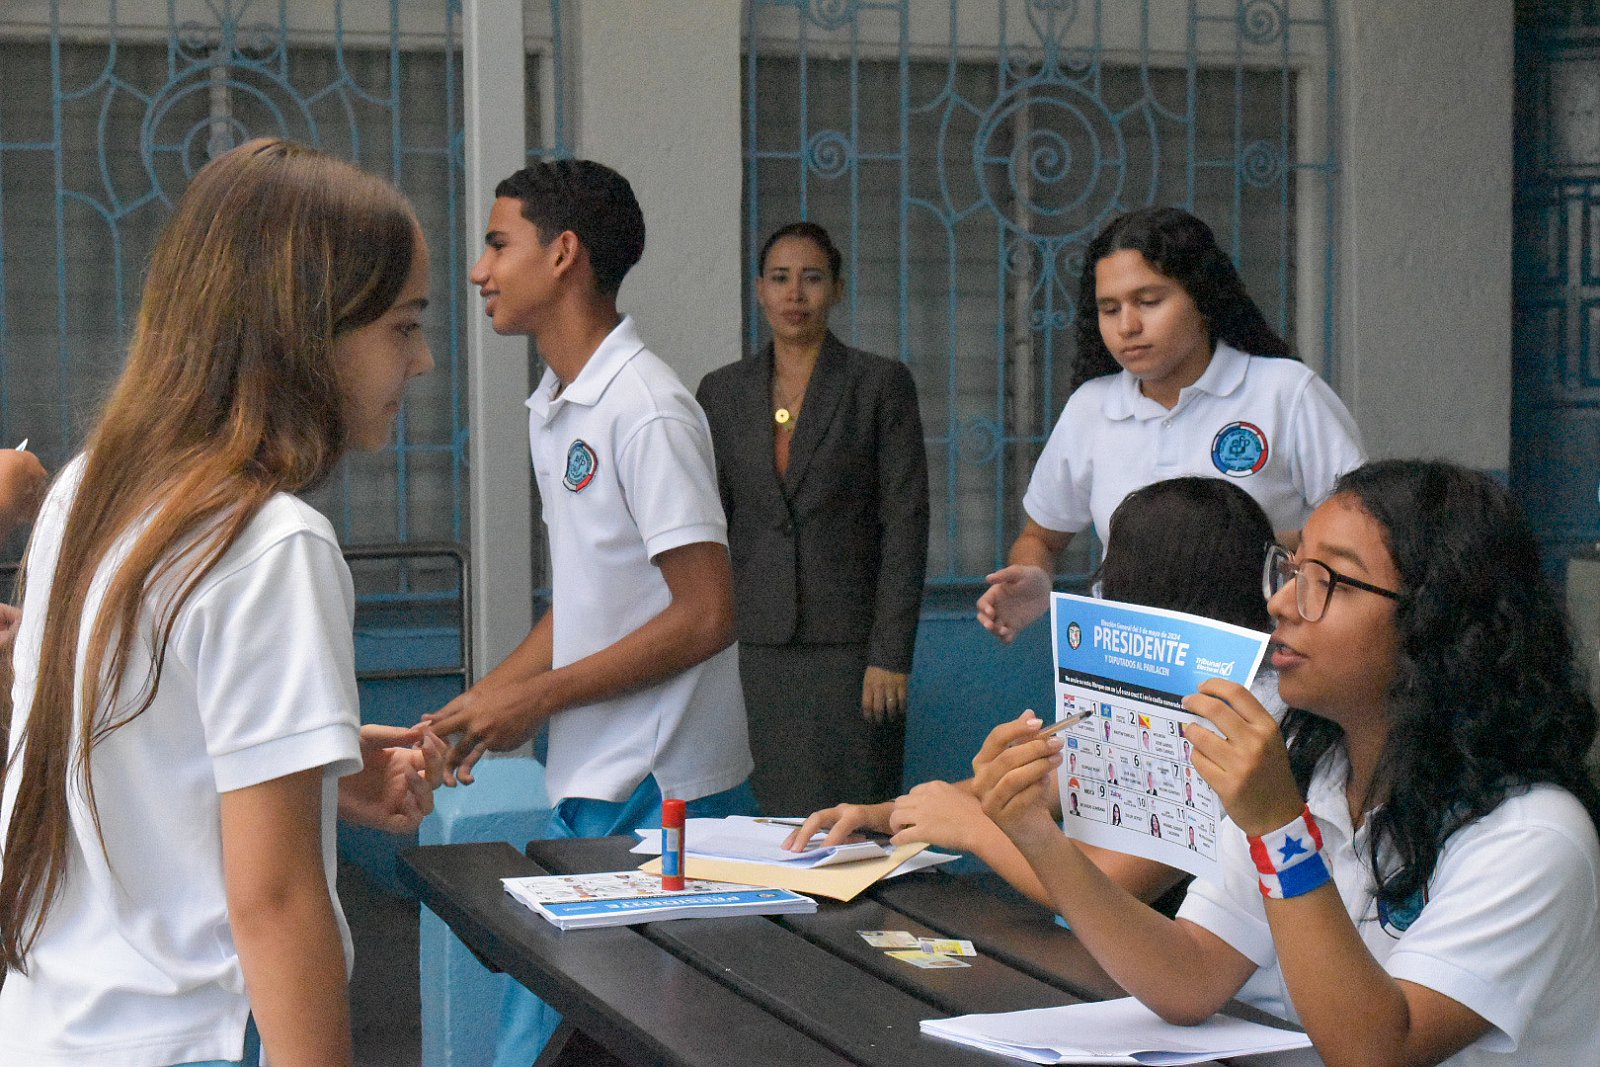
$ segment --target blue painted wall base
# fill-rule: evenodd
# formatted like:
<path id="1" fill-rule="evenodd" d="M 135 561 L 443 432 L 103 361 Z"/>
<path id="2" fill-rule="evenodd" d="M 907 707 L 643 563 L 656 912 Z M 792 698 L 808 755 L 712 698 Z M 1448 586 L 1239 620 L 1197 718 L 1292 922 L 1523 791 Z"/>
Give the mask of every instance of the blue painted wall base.
<path id="1" fill-rule="evenodd" d="M 437 917 L 424 907 L 420 917 L 419 957 L 423 1067 L 487 1067 L 492 1063 L 500 1008 L 507 976 L 488 971 Z M 435 812 L 424 822 L 418 837 L 421 845 L 508 841 L 520 849 L 530 840 L 548 835 L 550 813 L 542 765 L 528 757 L 485 760 L 475 768 L 476 782 L 470 787 L 437 791 Z"/>
<path id="2" fill-rule="evenodd" d="M 1044 721 L 1053 721 L 1052 655 L 1047 617 L 1026 628 L 1009 647 L 981 627 L 970 609 L 960 615 L 955 611 L 927 612 L 920 622 L 909 689 L 910 715 L 907 723 L 904 780 L 906 787 L 930 780 L 960 781 L 972 776 L 971 760 L 992 727 L 1018 716 L 1026 708 L 1033 708 Z"/>

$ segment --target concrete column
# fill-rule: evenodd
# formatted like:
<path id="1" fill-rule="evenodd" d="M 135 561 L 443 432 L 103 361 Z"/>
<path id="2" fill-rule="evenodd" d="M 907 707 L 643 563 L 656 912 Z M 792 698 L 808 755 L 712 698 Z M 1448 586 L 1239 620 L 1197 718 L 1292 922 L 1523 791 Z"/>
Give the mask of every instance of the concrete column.
<path id="1" fill-rule="evenodd" d="M 496 336 L 473 295 L 467 335 L 472 613 L 471 625 L 475 674 L 480 677 L 499 663 L 528 633 L 532 626 L 531 477 L 527 441 L 527 411 L 523 401 L 530 390 L 526 339 Z M 493 202 L 493 187 L 501 179 L 525 165 L 523 15 L 520 0 L 463 0 L 463 43 L 466 237 L 469 263 L 476 260 Z"/>
<path id="2" fill-rule="evenodd" d="M 1503 472 L 1509 464 L 1513 80 L 1513 6 L 1501 0 L 1440 0 L 1425 10 L 1387 0 L 1339 0 L 1342 156 L 1340 391 L 1351 407 L 1373 456 L 1435 456 Z"/>
<path id="3" fill-rule="evenodd" d="M 620 289 L 620 309 L 635 316 L 646 344 L 668 362 L 692 390 L 703 374 L 740 356 L 740 239 L 742 171 L 740 135 L 741 0 L 706 0 L 668 5 L 671 12 L 620 0 L 577 0 L 577 92 L 576 154 L 614 166 L 629 179 L 643 207 L 647 228 L 646 253 Z"/>

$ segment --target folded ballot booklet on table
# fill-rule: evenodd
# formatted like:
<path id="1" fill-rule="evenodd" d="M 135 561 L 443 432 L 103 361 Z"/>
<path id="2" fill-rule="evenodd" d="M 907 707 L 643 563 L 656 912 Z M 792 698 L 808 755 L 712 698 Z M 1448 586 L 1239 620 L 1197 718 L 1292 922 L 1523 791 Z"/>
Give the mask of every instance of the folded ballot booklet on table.
<path id="1" fill-rule="evenodd" d="M 758 887 L 688 878 L 683 890 L 663 890 L 660 877 L 635 870 L 580 875 L 519 877 L 501 879 L 507 893 L 563 930 L 650 922 L 668 919 L 815 912 L 817 903 L 809 897 L 780 888 Z"/>
<path id="2" fill-rule="evenodd" d="M 922 1021 L 922 1032 L 1031 1063 L 1171 1065 L 1190 1064 L 1217 1058 L 1258 1054 L 1311 1047 L 1306 1034 L 1215 1014 L 1197 1027 L 1168 1024 L 1132 997 L 1117 1000 L 997 1014 L 981 1014 Z"/>

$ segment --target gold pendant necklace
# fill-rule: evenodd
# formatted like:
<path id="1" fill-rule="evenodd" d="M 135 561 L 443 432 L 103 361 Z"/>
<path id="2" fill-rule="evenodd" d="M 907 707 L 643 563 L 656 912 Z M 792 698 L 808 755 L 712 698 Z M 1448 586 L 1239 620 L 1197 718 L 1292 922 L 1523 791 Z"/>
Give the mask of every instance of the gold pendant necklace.
<path id="1" fill-rule="evenodd" d="M 785 402 L 780 393 L 777 397 L 778 403 L 773 412 L 773 420 L 778 427 L 793 431 L 793 424 L 799 414 L 799 402 L 804 398 L 804 386 L 799 393 Z M 775 376 L 774 381 L 774 393 L 778 393 L 778 384 Z"/>

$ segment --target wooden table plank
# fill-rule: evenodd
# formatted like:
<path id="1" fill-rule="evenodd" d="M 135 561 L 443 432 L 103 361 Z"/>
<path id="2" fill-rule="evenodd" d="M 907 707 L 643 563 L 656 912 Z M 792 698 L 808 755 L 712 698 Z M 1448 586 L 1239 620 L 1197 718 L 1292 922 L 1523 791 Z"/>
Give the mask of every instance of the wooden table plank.
<path id="1" fill-rule="evenodd" d="M 562 1010 L 576 1026 L 622 1060 L 632 1064 L 692 1067 L 742 1067 L 762 1063 L 847 1067 L 851 1061 L 799 1033 L 757 1005 L 682 962 L 629 927 L 562 932 L 504 893 L 499 878 L 548 873 L 506 843 L 418 847 L 401 854 L 401 878 L 480 956 Z"/>
<path id="2" fill-rule="evenodd" d="M 991 892 L 971 885 L 967 880 L 936 871 L 924 871 L 878 883 L 868 891 L 873 900 L 942 930 L 940 935 L 972 940 L 976 948 L 1027 974 L 1085 1000 L 1104 1000 L 1126 995 L 1068 929 L 1057 924 L 1049 912 L 1023 897 Z M 952 892 L 952 882 L 960 882 L 967 892 Z"/>
<path id="3" fill-rule="evenodd" d="M 860 1063 L 879 1066 L 992 1064 L 992 1056 L 922 1035 L 918 1024 L 924 1019 L 981 1010 L 1002 1010 L 1071 1002 L 1071 998 L 984 957 L 969 961 L 975 966 L 940 970 L 921 970 L 867 945 L 855 931 L 884 927 L 857 925 L 866 921 L 927 934 L 928 929 L 867 899 L 847 904 L 823 900 L 816 914 L 656 922 L 637 927 L 646 937 L 705 972 L 731 984 L 740 993 L 823 1044 Z M 624 869 L 642 860 L 627 850 L 633 839 L 615 837 L 577 841 L 531 842 L 527 851 L 544 865 L 572 874 Z M 1003 999 L 1008 989 L 1018 1000 Z"/>
<path id="4" fill-rule="evenodd" d="M 823 901 L 817 914 L 674 921 L 562 933 L 504 895 L 497 878 L 513 874 L 599 872 L 637 867 L 641 857 L 626 852 L 634 837 L 531 842 L 528 859 L 506 845 L 433 847 L 406 853 L 407 879 L 470 947 L 551 1002 L 568 1006 L 568 1019 L 606 1048 L 631 1063 L 721 1066 L 726 1063 L 852 1064 L 887 1067 L 1015 1062 L 920 1035 L 918 1022 L 935 1016 L 1017 1010 L 1122 995 L 1074 937 L 1041 908 L 1013 893 L 932 871 L 883 882 L 852 903 Z M 862 929 L 903 929 L 919 936 L 952 936 L 973 941 L 980 953 L 967 969 L 919 970 L 866 944 L 855 931 Z"/>

